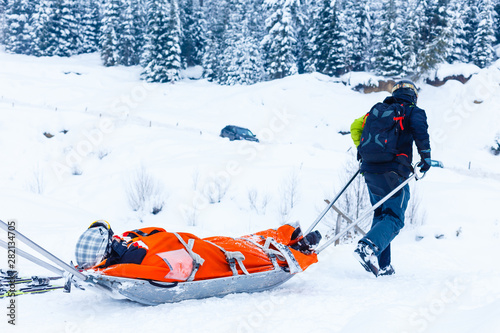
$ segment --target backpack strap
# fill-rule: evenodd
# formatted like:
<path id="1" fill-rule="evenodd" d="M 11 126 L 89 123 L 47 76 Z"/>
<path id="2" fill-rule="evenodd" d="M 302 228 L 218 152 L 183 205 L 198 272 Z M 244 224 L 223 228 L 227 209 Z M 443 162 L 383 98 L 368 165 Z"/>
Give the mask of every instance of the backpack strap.
<path id="1" fill-rule="evenodd" d="M 153 229 L 149 232 L 145 232 L 141 230 L 137 229 L 133 229 L 135 230 L 129 231 L 124 233 L 123 236 L 131 238 L 140 237 L 145 237 L 153 235 L 159 232 L 163 232 L 164 230 L 157 229 Z M 132 237 L 132 235 L 134 236 L 136 237 Z"/>

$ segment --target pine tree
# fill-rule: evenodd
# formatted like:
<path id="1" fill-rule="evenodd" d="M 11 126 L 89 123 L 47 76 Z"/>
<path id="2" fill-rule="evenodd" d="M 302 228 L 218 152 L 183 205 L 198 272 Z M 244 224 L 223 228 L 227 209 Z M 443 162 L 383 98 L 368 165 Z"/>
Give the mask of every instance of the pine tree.
<path id="1" fill-rule="evenodd" d="M 168 82 L 173 82 L 180 79 L 181 60 L 180 56 L 181 52 L 180 45 L 181 30 L 178 5 L 177 0 L 149 0 L 147 8 L 147 39 L 143 61 L 144 70 L 143 77 L 149 82 L 157 82 L 161 83 Z"/>
<path id="2" fill-rule="evenodd" d="M 268 78 L 272 80 L 277 79 L 296 74 L 298 72 L 295 46 L 297 45 L 296 34 L 293 24 L 292 9 L 296 1 L 278 0 L 270 6 L 270 15 L 266 21 L 266 27 L 267 33 L 262 42 L 264 53 L 264 62 Z"/>
<path id="3" fill-rule="evenodd" d="M 37 56 L 46 56 L 54 54 L 49 54 L 47 50 L 57 41 L 53 41 L 53 33 L 52 29 L 51 20 L 53 10 L 52 5 L 49 0 L 41 0 L 37 4 L 33 15 L 32 22 L 32 34 L 33 42 L 31 54 Z"/>
<path id="4" fill-rule="evenodd" d="M 120 10 L 120 0 L 105 0 L 103 7 L 101 26 L 100 44 L 101 52 L 101 57 L 104 66 L 115 66 L 119 64 L 119 55 L 118 46 L 119 42 Z"/>
<path id="5" fill-rule="evenodd" d="M 466 35 L 464 17 L 466 13 L 464 4 L 462 0 L 453 0 L 450 4 L 450 24 L 451 32 L 453 37 L 452 42 L 452 47 L 448 56 L 446 60 L 450 63 L 459 62 L 463 63 L 467 63 L 469 58 L 468 49 L 468 44 L 466 39 Z"/>
<path id="6" fill-rule="evenodd" d="M 426 73 L 430 70 L 435 68 L 437 64 L 445 62 L 451 53 L 453 40 L 450 24 L 449 5 L 449 0 L 433 0 L 428 7 L 426 15 L 426 23 L 425 28 L 426 34 L 423 35 L 425 44 L 424 48 L 419 51 L 419 55 L 418 70 L 420 74 Z"/>
<path id="7" fill-rule="evenodd" d="M 418 51 L 424 46 L 421 35 L 421 29 L 423 14 L 423 8 L 419 0 L 409 0 L 406 4 L 404 19 L 406 23 L 403 28 L 404 31 L 402 40 L 403 46 L 403 76 L 411 76 L 416 74 L 417 70 L 417 59 Z"/>
<path id="8" fill-rule="evenodd" d="M 297 72 L 301 74 L 306 72 L 307 63 L 311 53 L 309 39 L 309 32 L 310 28 L 313 23 L 310 19 L 309 1 L 291 0 L 287 0 L 290 4 L 290 10 L 292 21 L 292 26 L 295 31 L 296 44 L 295 49 L 295 56 L 297 67 Z"/>
<path id="9" fill-rule="evenodd" d="M 207 34 L 206 45 L 202 60 L 203 66 L 205 71 L 204 75 L 208 80 L 217 82 L 223 75 L 223 68 L 221 65 L 221 55 L 224 51 L 226 47 L 226 42 L 224 37 L 230 10 L 226 0 L 209 0 L 205 2 L 204 12 L 207 22 Z"/>
<path id="10" fill-rule="evenodd" d="M 403 49 L 401 25 L 396 0 L 390 0 L 384 3 L 384 8 L 382 18 L 382 28 L 378 37 L 378 41 L 379 49 L 376 55 L 377 62 L 376 67 L 376 71 L 380 74 L 386 76 L 397 76 L 402 74 L 403 70 Z"/>
<path id="11" fill-rule="evenodd" d="M 206 45 L 206 23 L 203 11 L 197 0 L 186 0 L 182 6 L 181 15 L 181 21 L 183 34 L 181 44 L 181 53 L 183 61 L 187 66 L 201 65 L 203 55 Z"/>
<path id="12" fill-rule="evenodd" d="M 68 57 L 78 53 L 81 41 L 79 35 L 78 14 L 76 10 L 76 3 L 72 0 L 42 0 L 37 7 L 37 12 L 34 16 L 34 40 L 33 53 L 38 56 L 55 56 L 53 55 Z"/>
<path id="13" fill-rule="evenodd" d="M 5 50 L 8 52 L 22 54 L 31 54 L 33 42 L 32 35 L 33 28 L 32 27 L 32 18 L 38 1 L 22 0 L 10 0 L 7 5 L 5 16 L 5 23 L 3 36 L 5 45 Z"/>
<path id="14" fill-rule="evenodd" d="M 355 71 L 364 71 L 368 69 L 371 55 L 370 54 L 369 49 L 371 41 L 371 23 L 369 13 L 370 9 L 367 2 L 355 0 L 348 0 L 346 6 L 346 11 L 345 15 L 346 21 L 346 26 L 345 30 L 350 32 L 347 35 L 346 56 L 347 60 L 346 60 L 348 69 Z"/>
<path id="15" fill-rule="evenodd" d="M 500 1 L 497 0 L 495 4 L 494 5 L 494 23 L 493 25 L 495 32 L 496 43 L 500 43 Z"/>
<path id="16" fill-rule="evenodd" d="M 90 53 L 95 52 L 99 50 L 99 46 L 100 24 L 101 26 L 100 17 L 100 8 L 97 0 L 90 0 L 86 2 L 82 9 L 83 11 L 81 21 L 81 44 L 80 53 Z"/>
<path id="17" fill-rule="evenodd" d="M 466 0 L 463 4 L 463 11 L 464 29 L 465 35 L 466 49 L 465 53 L 467 57 L 467 62 L 472 61 L 472 56 L 474 45 L 475 35 L 478 29 L 478 16 L 479 14 L 478 9 L 480 0 Z"/>
<path id="18" fill-rule="evenodd" d="M 134 60 L 134 64 L 139 64 L 141 60 L 142 54 L 144 51 L 146 40 L 146 33 L 147 29 L 146 18 L 146 5 L 145 0 L 131 0 L 132 13 L 134 25 L 135 41 L 135 51 L 138 59 Z"/>
<path id="19" fill-rule="evenodd" d="M 339 76 L 343 74 L 347 71 L 346 46 L 347 41 L 345 30 L 342 24 L 343 20 L 341 13 L 340 14 L 335 6 L 333 16 L 336 21 L 335 26 L 337 27 L 333 30 L 332 39 L 332 50 L 328 56 L 326 64 L 325 73 L 329 75 Z"/>
<path id="20" fill-rule="evenodd" d="M 250 17 L 254 17 L 253 7 L 249 2 L 238 0 L 229 0 L 228 5 L 233 9 L 229 16 L 224 35 L 225 44 L 225 48 L 221 58 L 221 65 L 223 69 L 221 77 L 217 81 L 222 84 L 232 85 L 237 84 L 253 84 L 263 79 L 263 66 L 260 52 L 257 41 L 253 35 L 250 26 Z"/>
<path id="21" fill-rule="evenodd" d="M 482 0 L 479 6 L 478 27 L 475 35 L 472 54 L 471 53 L 472 61 L 481 68 L 488 66 L 494 59 L 494 51 L 492 46 L 495 40 L 494 34 L 495 34 L 493 27 L 493 15 L 494 9 L 491 0 Z"/>
<path id="22" fill-rule="evenodd" d="M 122 0 L 119 27 L 119 36 L 117 48 L 118 50 L 118 63 L 127 66 L 137 65 L 140 63 L 141 55 L 143 51 L 144 44 L 145 22 L 145 15 L 142 1 L 138 0 Z"/>
<path id="23" fill-rule="evenodd" d="M 7 9 L 7 5 L 8 1 L 6 0 L 0 0 L 0 44 L 4 44 L 5 42 L 4 32 L 5 22 L 5 14 Z"/>
<path id="24" fill-rule="evenodd" d="M 81 47 L 80 26 L 80 14 L 77 10 L 77 0 L 55 0 L 60 2 L 60 8 L 61 12 L 59 36 L 60 45 L 56 52 L 56 55 L 63 56 L 70 56 L 78 53 Z"/>
<path id="25" fill-rule="evenodd" d="M 332 76 L 338 76 L 342 74 L 346 71 L 346 53 L 347 37 L 344 31 L 343 22 L 338 9 L 339 7 L 338 3 L 327 0 L 323 0 L 319 5 L 314 19 L 316 23 L 315 27 L 311 31 L 312 36 L 311 41 L 312 49 L 311 64 L 311 68 L 321 73 Z"/>

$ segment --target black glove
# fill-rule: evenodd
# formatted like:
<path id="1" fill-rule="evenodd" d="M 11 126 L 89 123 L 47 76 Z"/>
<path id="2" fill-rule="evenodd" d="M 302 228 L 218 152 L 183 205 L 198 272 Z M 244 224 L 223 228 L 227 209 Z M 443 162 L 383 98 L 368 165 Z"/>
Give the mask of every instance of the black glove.
<path id="1" fill-rule="evenodd" d="M 418 164 L 417 166 L 420 167 L 420 171 L 425 173 L 426 172 L 430 169 L 431 165 L 431 159 L 430 150 L 425 150 L 427 151 L 422 151 L 420 152 L 421 160 Z"/>
<path id="2" fill-rule="evenodd" d="M 295 244 L 291 246 L 294 249 L 304 253 L 309 254 L 313 251 L 314 246 L 318 244 L 321 241 L 322 237 L 319 231 L 313 231 L 305 236 Z"/>

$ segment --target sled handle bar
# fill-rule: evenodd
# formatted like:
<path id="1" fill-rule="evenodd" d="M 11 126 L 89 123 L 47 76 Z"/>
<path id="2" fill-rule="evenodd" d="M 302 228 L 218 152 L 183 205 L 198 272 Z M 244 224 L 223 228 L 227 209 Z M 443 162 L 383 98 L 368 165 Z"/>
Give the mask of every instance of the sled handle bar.
<path id="1" fill-rule="evenodd" d="M 319 254 L 322 251 L 334 242 L 342 237 L 349 231 L 359 224 L 362 221 L 369 216 L 374 211 L 410 182 L 411 180 L 416 179 L 422 179 L 426 173 L 419 173 L 416 165 L 413 174 L 407 179 L 393 190 L 387 195 L 366 211 L 357 219 L 344 230 L 340 233 L 335 236 L 336 237 L 331 238 L 325 243 L 316 249 L 315 252 Z"/>
<path id="2" fill-rule="evenodd" d="M 28 253 L 18 248 L 15 248 L 15 253 L 28 260 L 46 269 L 62 276 L 64 272 L 64 271 Z M 0 241 L 0 247 L 2 247 L 8 250 L 13 248 L 9 247 L 7 243 L 5 241 L 1 240 Z"/>
<path id="3" fill-rule="evenodd" d="M 8 233 L 14 234 L 15 238 L 19 240 L 52 262 L 56 265 L 60 267 L 65 271 L 73 275 L 77 278 L 83 281 L 87 281 L 87 276 L 76 269 L 72 266 L 66 263 L 43 248 L 16 230 L 9 229 L 9 227 L 4 221 L 0 220 L 0 227 Z M 40 265 L 40 259 L 36 259 L 35 263 Z M 17 248 L 15 249 L 19 254 L 24 255 Z M 27 256 L 26 259 L 31 260 Z M 48 267 L 42 266 L 46 268 Z"/>
<path id="4" fill-rule="evenodd" d="M 306 235 L 310 233 L 317 225 L 331 208 L 332 208 L 335 203 L 339 198 L 345 191 L 359 174 L 360 173 L 360 169 L 359 168 L 344 187 L 336 196 L 311 225 L 305 232 L 304 235 Z"/>
<path id="5" fill-rule="evenodd" d="M 334 242 L 342 237 L 349 231 L 355 227 L 363 220 L 400 190 L 405 186 L 413 179 L 419 180 L 425 177 L 426 172 L 421 172 L 418 163 L 414 167 L 412 175 L 397 187 L 387 195 L 365 212 L 357 219 L 344 230 L 332 238 L 322 245 L 318 247 L 315 251 L 318 254 Z M 430 166 L 435 167 L 444 168 L 443 162 L 436 160 L 431 160 Z M 310 229 L 312 229 L 333 205 L 334 204 L 330 204 L 321 216 L 317 220 Z M 346 186 L 341 192 L 335 199 L 336 200 L 349 185 L 359 173 L 360 171 L 359 169 L 358 172 L 354 175 Z"/>

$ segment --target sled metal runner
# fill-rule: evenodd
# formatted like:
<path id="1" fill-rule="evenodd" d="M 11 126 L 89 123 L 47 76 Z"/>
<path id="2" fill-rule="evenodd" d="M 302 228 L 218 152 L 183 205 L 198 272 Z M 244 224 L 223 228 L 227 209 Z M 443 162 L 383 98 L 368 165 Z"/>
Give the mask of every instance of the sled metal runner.
<path id="1" fill-rule="evenodd" d="M 157 305 L 165 303 L 173 303 L 191 299 L 200 299 L 212 297 L 222 297 L 229 294 L 236 293 L 248 293 L 259 292 L 271 289 L 280 285 L 289 280 L 293 275 L 283 269 L 276 269 L 270 271 L 220 278 L 188 282 L 170 283 L 146 280 L 125 278 L 111 276 L 99 274 L 90 274 L 94 282 L 118 293 L 128 299 L 146 305 Z"/>

